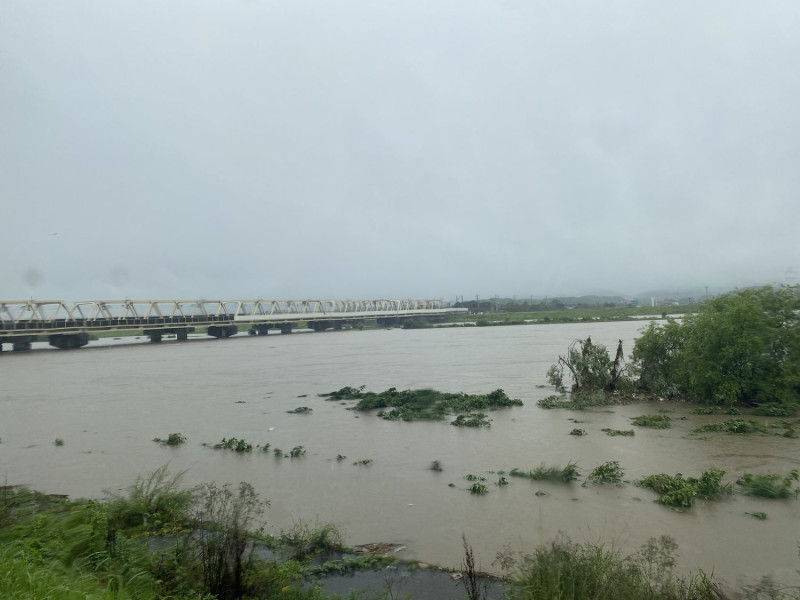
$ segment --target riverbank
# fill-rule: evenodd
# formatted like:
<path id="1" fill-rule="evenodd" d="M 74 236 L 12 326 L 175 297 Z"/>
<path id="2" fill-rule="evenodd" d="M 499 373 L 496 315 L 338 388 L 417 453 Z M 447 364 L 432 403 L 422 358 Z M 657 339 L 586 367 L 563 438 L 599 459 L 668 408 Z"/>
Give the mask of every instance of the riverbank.
<path id="1" fill-rule="evenodd" d="M 121 491 L 135 479 L 169 461 L 171 470 L 187 470 L 186 484 L 250 482 L 271 504 L 265 516 L 272 531 L 288 528 L 301 517 L 337 524 L 350 544 L 386 541 L 404 546 L 395 556 L 457 570 L 464 556 L 459 537 L 463 530 L 484 570 L 502 574 L 493 562 L 506 545 L 528 554 L 564 533 L 577 542 L 602 542 L 631 553 L 655 536 L 671 535 L 679 546 L 677 569 L 684 575 L 700 567 L 738 590 L 768 574 L 789 585 L 796 582 L 798 536 L 790 524 L 800 521 L 797 500 L 768 500 L 737 494 L 712 502 L 700 500 L 680 514 L 655 502 L 657 494 L 633 485 L 583 485 L 585 476 L 605 462 L 618 461 L 629 482 L 660 473 L 697 477 L 711 468 L 725 470 L 724 484 L 748 473 L 787 474 L 800 466 L 798 440 L 777 435 L 690 431 L 703 425 L 735 419 L 735 415 L 695 415 L 682 403 L 596 407 L 581 411 L 543 410 L 536 403 L 554 392 L 544 385 L 548 368 L 571 341 L 588 337 L 611 348 L 622 338 L 628 352 L 643 323 L 585 323 L 433 330 L 366 330 L 355 335 L 243 336 L 241 340 L 182 344 L 121 344 L 114 349 L 4 355 L 4 393 L 0 399 L 0 478 L 69 497 L 102 498 L 104 490 Z M 524 405 L 486 412 L 492 427 L 453 427 L 449 421 L 390 421 L 317 396 L 349 385 L 373 391 L 433 388 L 448 392 L 487 394 L 499 388 Z M 571 484 L 506 477 L 509 485 L 497 485 L 501 471 L 530 471 L 542 464 L 563 467 L 574 461 L 583 476 Z M 672 428 L 660 430 L 634 427 L 632 419 L 657 408 L 671 409 Z M 214 450 L 213 445 L 232 437 L 270 448 L 269 453 Z M 152 441 L 175 432 L 187 437 L 182 445 L 165 446 Z M 635 436 L 609 436 L 604 430 L 635 430 Z M 779 422 L 781 417 L 745 417 L 745 421 Z M 475 482 L 486 484 L 487 494 L 470 494 Z M 301 445 L 306 453 L 292 459 L 291 450 Z M 765 540 L 754 554 L 751 540 Z M 429 469 L 433 460 L 441 463 L 441 472 Z M 573 429 L 585 429 L 586 436 L 569 435 Z M 748 514 L 760 512 L 769 516 L 761 521 Z M 485 482 L 466 480 L 467 475 L 486 478 Z M 294 412 L 305 405 L 311 413 Z"/>

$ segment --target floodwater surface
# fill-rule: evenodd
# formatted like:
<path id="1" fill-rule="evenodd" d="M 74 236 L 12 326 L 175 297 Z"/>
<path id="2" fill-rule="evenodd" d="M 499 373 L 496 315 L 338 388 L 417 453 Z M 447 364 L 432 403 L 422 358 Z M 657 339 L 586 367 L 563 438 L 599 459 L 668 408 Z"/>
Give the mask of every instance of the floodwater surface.
<path id="1" fill-rule="evenodd" d="M 539 409 L 535 401 L 554 392 L 543 386 L 548 367 L 573 339 L 589 337 L 613 350 L 621 337 L 628 355 L 642 322 L 409 330 L 396 329 L 265 336 L 155 344 L 122 344 L 118 341 L 78 350 L 5 353 L 0 357 L 0 478 L 11 484 L 23 484 L 48 493 L 94 498 L 123 490 L 136 479 L 167 463 L 172 472 L 186 470 L 185 484 L 250 482 L 269 502 L 266 527 L 274 534 L 298 521 L 338 524 L 349 543 L 392 542 L 406 547 L 396 555 L 455 568 L 462 561 L 462 532 L 473 546 L 482 570 L 500 572 L 494 557 L 503 549 L 530 551 L 563 533 L 577 541 L 601 542 L 631 552 L 652 536 L 671 535 L 679 544 L 679 564 L 683 570 L 702 568 L 738 588 L 768 574 L 785 583 L 797 583 L 800 501 L 770 501 L 735 495 L 678 513 L 655 503 L 655 495 L 629 482 L 653 473 L 696 475 L 713 466 L 727 471 L 725 481 L 733 481 L 743 473 L 787 472 L 800 466 L 800 440 L 771 435 L 689 434 L 693 427 L 723 418 L 694 415 L 684 403 L 652 402 L 575 412 Z M 450 392 L 487 393 L 500 387 L 525 406 L 491 412 L 491 429 L 464 429 L 442 422 L 389 422 L 317 396 L 350 385 L 378 392 L 390 388 L 432 388 Z M 628 482 L 621 486 L 544 483 L 509 477 L 509 486 L 496 486 L 497 472 L 576 462 L 584 475 L 609 459 L 619 461 Z M 289 451 L 303 445 L 306 456 L 290 459 L 262 453 L 241 454 L 209 448 L 223 438 L 235 437 Z M 671 430 L 632 428 L 629 418 L 661 410 L 674 418 Z M 490 493 L 479 497 L 468 493 L 467 473 L 485 477 Z M 173 432 L 187 435 L 187 444 L 166 448 L 152 441 Z M 601 429 L 636 429 L 634 437 L 608 437 Z M 289 414 L 300 405 L 314 409 L 311 414 Z M 575 426 L 587 430 L 586 437 L 568 435 Z M 433 459 L 442 462 L 443 472 L 428 469 Z M 767 520 L 756 520 L 747 512 L 767 512 Z M 353 465 L 370 458 L 370 465 Z"/>

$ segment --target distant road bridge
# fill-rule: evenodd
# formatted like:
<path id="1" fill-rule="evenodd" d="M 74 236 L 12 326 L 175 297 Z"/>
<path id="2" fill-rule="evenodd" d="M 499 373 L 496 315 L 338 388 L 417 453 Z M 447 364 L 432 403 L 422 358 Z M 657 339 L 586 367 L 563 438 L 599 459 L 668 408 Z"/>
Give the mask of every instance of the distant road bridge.
<path id="1" fill-rule="evenodd" d="M 206 328 L 207 335 L 218 338 L 226 338 L 238 333 L 238 325 L 250 325 L 248 332 L 253 335 L 266 335 L 272 328 L 288 334 L 302 321 L 315 331 L 356 325 L 370 319 L 382 326 L 400 324 L 409 319 L 442 320 L 447 314 L 465 312 L 467 309 L 445 308 L 441 300 L 401 299 L 359 300 L 165 300 L 147 301 L 127 300 L 78 302 L 70 305 L 58 300 L 36 301 L 0 301 L 0 352 L 4 343 L 10 343 L 16 351 L 29 350 L 33 342 L 45 337 L 50 344 L 58 348 L 75 348 L 87 345 L 91 332 L 141 330 L 154 342 L 160 342 L 164 334 L 175 334 L 178 340 L 184 340 L 198 328 Z"/>

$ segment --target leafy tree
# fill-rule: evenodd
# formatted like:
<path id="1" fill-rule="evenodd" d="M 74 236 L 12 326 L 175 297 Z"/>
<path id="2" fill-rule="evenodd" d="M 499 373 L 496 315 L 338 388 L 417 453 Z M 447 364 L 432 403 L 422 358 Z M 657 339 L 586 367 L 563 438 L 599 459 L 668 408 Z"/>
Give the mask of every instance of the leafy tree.
<path id="1" fill-rule="evenodd" d="M 638 375 L 638 386 L 659 395 L 668 396 L 675 396 L 680 395 L 683 382 L 682 363 L 682 356 L 685 340 L 685 328 L 673 319 L 668 319 L 666 325 L 659 325 L 652 321 L 636 341 L 632 355 L 634 373 Z"/>
<path id="2" fill-rule="evenodd" d="M 569 346 L 566 356 L 559 356 L 557 362 L 551 366 L 547 373 L 548 382 L 561 392 L 566 391 L 565 382 L 565 377 L 572 381 L 571 390 L 574 393 L 597 391 L 616 391 L 620 385 L 627 382 L 626 374 L 627 368 L 624 362 L 624 356 L 621 339 L 618 345 L 614 360 L 610 358 L 607 349 L 602 344 L 594 344 L 590 337 L 585 340 L 576 340 Z"/>

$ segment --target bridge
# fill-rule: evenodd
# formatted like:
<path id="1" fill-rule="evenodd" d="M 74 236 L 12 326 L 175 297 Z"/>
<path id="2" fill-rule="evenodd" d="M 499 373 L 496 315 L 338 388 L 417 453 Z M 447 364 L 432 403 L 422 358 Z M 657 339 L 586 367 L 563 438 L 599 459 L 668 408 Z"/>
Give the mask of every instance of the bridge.
<path id="1" fill-rule="evenodd" d="M 227 338 L 239 332 L 239 325 L 249 325 L 248 334 L 265 336 L 271 328 L 286 334 L 303 322 L 314 332 L 357 325 L 371 319 L 381 326 L 398 325 L 410 319 L 441 320 L 449 314 L 463 312 L 467 309 L 445 308 L 441 300 L 420 299 L 338 300 L 204 300 L 122 300 L 77 302 L 71 305 L 59 300 L 33 301 L 0 301 L 0 352 L 4 343 L 12 344 L 14 351 L 30 350 L 32 342 L 45 338 L 53 346 L 59 348 L 77 348 L 88 344 L 91 332 L 140 330 L 154 342 L 159 342 L 165 334 L 174 334 L 178 340 L 184 340 L 198 328 L 205 328 L 207 335 L 218 338 Z"/>

